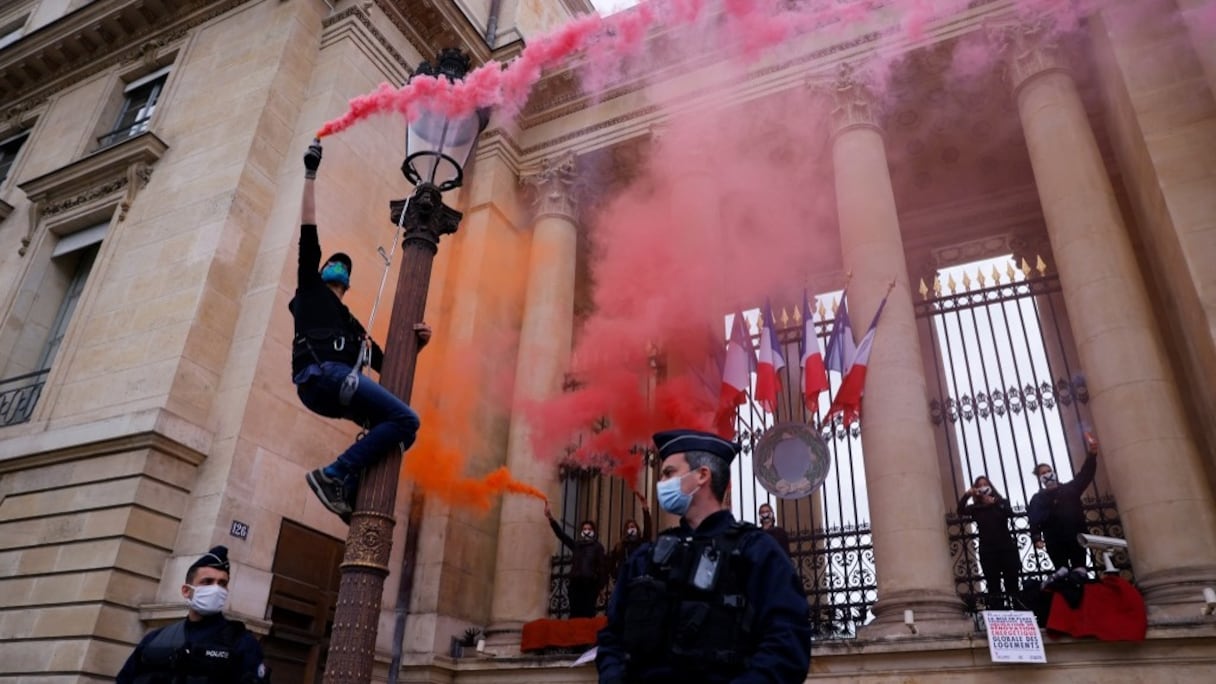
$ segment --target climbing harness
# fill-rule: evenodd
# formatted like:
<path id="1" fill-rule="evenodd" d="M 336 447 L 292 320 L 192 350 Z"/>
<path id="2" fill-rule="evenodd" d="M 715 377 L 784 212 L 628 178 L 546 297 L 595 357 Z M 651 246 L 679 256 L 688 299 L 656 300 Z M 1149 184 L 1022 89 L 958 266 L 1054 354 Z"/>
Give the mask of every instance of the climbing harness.
<path id="1" fill-rule="evenodd" d="M 384 268 L 378 290 L 372 306 L 366 328 L 368 332 L 361 341 L 359 354 L 355 365 L 344 379 L 339 391 L 339 405 L 348 406 L 358 388 L 363 369 L 371 364 L 372 346 L 370 331 L 373 326 L 395 252 L 400 234 L 402 230 L 409 199 L 407 199 L 394 228 L 389 251 L 386 253 L 383 246 L 378 246 L 377 251 L 384 262 Z M 360 439 L 369 427 L 364 424 L 364 429 L 356 438 Z"/>

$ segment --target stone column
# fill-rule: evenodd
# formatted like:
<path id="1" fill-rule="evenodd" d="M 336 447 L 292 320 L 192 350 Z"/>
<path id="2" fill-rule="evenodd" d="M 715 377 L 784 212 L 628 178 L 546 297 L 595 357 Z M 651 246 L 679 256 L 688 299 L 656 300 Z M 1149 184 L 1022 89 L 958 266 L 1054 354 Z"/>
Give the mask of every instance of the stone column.
<path id="1" fill-rule="evenodd" d="M 529 272 L 515 378 L 514 405 L 539 400 L 561 391 L 563 376 L 567 369 L 572 344 L 577 230 L 575 201 L 572 192 L 575 168 L 574 155 L 568 154 L 546 162 L 540 172 L 520 179 L 535 188 L 537 201 L 529 259 Z M 546 616 L 547 610 L 553 537 L 538 500 L 512 495 L 503 499 L 499 527 L 493 597 L 491 606 L 489 636 L 498 651 L 518 646 L 523 623 Z M 556 491 L 553 462 L 534 453 L 530 426 L 524 413 L 516 409 L 511 416 L 507 465 L 517 479 L 550 493 Z"/>
<path id="2" fill-rule="evenodd" d="M 1203 586 L 1216 584 L 1216 512 L 1194 442 L 1184 422 L 1184 415 L 1127 231 L 1077 88 L 1049 38 L 1039 27 L 1019 25 L 997 31 L 1009 52 L 1009 79 L 1018 108 L 1077 349 L 1089 389 L 1094 421 L 1102 446 L 1101 456 L 1116 496 L 1138 584 L 1155 614 L 1174 608 L 1186 616 L 1196 612 Z"/>
<path id="3" fill-rule="evenodd" d="M 928 413 L 926 380 L 894 195 L 875 103 L 862 80 L 845 69 L 832 88 L 834 99 L 832 148 L 843 262 L 853 275 L 848 292 L 850 309 L 858 337 L 863 334 L 893 278 L 895 282 L 883 314 L 869 365 L 861 426 L 866 481 L 878 585 L 878 601 L 873 610 L 877 619 L 867 630 L 872 634 L 909 633 L 903 623 L 905 610 L 913 610 L 920 634 L 969 634 L 971 625 L 963 617 L 963 606 L 954 589 L 935 436 Z"/>

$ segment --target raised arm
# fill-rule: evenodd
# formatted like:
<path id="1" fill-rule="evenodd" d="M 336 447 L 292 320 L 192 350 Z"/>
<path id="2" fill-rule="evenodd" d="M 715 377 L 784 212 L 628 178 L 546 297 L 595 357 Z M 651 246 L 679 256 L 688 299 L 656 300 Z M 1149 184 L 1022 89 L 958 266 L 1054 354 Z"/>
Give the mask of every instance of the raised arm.
<path id="1" fill-rule="evenodd" d="M 1083 492 L 1092 482 L 1096 473 L 1096 462 L 1097 452 L 1093 449 L 1089 449 L 1087 453 L 1086 459 L 1075 479 L 1078 495 Z"/>
<path id="2" fill-rule="evenodd" d="M 305 175 L 301 203 L 301 227 L 298 262 L 297 286 L 301 287 L 314 279 L 319 279 L 321 253 L 316 224 L 315 195 L 315 176 L 321 160 L 322 151 L 319 141 L 314 139 L 304 157 Z"/>
<path id="3" fill-rule="evenodd" d="M 547 500 L 544 505 L 544 513 L 555 535 L 564 545 L 573 551 L 576 545 L 574 539 L 564 532 L 556 521 L 552 516 L 550 506 Z"/>
<path id="4" fill-rule="evenodd" d="M 653 541 L 652 532 L 652 518 L 649 505 L 644 496 L 639 492 L 635 490 L 634 495 L 637 499 L 642 507 L 643 521 L 643 527 L 641 533 L 641 539 L 648 542 Z"/>
<path id="5" fill-rule="evenodd" d="M 322 154 L 322 149 L 318 140 L 314 139 L 313 143 L 308 149 L 304 158 L 305 170 L 305 178 L 303 186 L 301 206 L 301 224 L 316 225 L 315 196 L 315 180 Z"/>

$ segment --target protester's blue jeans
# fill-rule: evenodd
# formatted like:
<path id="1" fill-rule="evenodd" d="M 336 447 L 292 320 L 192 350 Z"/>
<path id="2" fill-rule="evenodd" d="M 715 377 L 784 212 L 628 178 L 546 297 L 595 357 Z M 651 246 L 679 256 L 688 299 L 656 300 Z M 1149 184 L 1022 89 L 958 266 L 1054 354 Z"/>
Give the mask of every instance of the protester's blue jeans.
<path id="1" fill-rule="evenodd" d="M 348 406 L 341 406 L 338 395 L 343 382 L 352 367 L 339 362 L 326 362 L 308 366 L 294 378 L 301 401 L 310 410 L 324 417 L 349 419 L 367 428 L 367 434 L 353 444 L 334 461 L 336 469 L 350 475 L 357 475 L 365 468 L 385 455 L 400 442 L 403 452 L 414 443 L 421 422 L 416 412 L 400 399 L 368 377 L 363 375 Z"/>

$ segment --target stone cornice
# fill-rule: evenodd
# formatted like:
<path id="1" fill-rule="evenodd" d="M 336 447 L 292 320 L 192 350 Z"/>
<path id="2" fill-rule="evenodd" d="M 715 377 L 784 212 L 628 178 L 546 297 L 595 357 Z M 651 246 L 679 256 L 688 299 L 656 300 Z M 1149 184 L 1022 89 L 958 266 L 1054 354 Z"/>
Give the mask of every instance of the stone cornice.
<path id="1" fill-rule="evenodd" d="M 206 459 L 213 434 L 167 411 L 156 409 L 95 422 L 5 437 L 0 442 L 0 474 L 46 465 L 86 459 L 108 454 L 151 448 L 196 466 Z M 5 428 L 5 434 L 13 428 Z"/>
<path id="2" fill-rule="evenodd" d="M 18 187 L 25 192 L 31 203 L 30 232 L 22 238 L 19 255 L 25 254 L 42 220 L 79 207 L 104 203 L 121 192 L 117 220 L 122 221 L 139 190 L 147 184 L 154 164 L 168 148 L 167 144 L 152 132 L 145 132 L 137 136 L 94 153 L 59 169 L 22 183 Z"/>
<path id="3" fill-rule="evenodd" d="M 843 60 L 863 64 L 870 54 L 895 50 L 909 50 L 981 30 L 990 19 L 1009 15 L 1011 4 L 1008 0 L 975 0 L 963 11 L 926 27 L 924 35 L 915 45 L 908 43 L 904 33 L 896 28 L 865 32 L 850 39 L 821 47 L 778 62 L 769 62 L 732 81 L 734 86 L 724 99 L 722 92 L 715 95 L 716 106 L 727 106 L 793 88 L 804 87 L 808 78 L 818 74 L 826 75 Z M 676 64 L 647 73 L 645 78 L 625 83 L 607 91 L 591 95 L 581 93 L 577 73 L 581 65 L 576 62 L 561 70 L 548 73 L 537 86 L 520 119 L 520 127 L 525 131 L 594 107 L 600 104 L 643 89 L 655 82 L 674 77 Z M 568 147 L 584 148 L 588 141 L 593 148 L 646 134 L 647 119 L 654 119 L 673 107 L 646 103 L 607 120 L 595 120 L 593 124 L 534 142 L 524 147 L 525 162 L 539 155 L 547 155 Z M 676 109 L 696 107 L 701 100 L 672 103 Z M 699 69 L 711 66 L 713 59 L 699 63 Z M 662 40 L 662 34 L 655 34 L 648 41 Z M 621 129 L 618 134 L 607 131 L 614 128 Z"/>
<path id="4" fill-rule="evenodd" d="M 0 222 L 2 222 L 10 215 L 13 210 L 13 206 L 2 200 L 0 200 Z"/>
<path id="5" fill-rule="evenodd" d="M 578 16 L 582 14 L 588 14 L 596 12 L 596 11 L 590 0 L 560 0 L 572 16 Z"/>
<path id="6" fill-rule="evenodd" d="M 369 16 L 361 7 L 356 5 L 325 18 L 322 23 L 324 28 L 321 41 L 322 50 L 345 38 L 349 37 L 356 42 L 373 63 L 379 64 L 383 73 L 396 85 L 400 86 L 407 81 L 415 65 L 410 64 L 375 25 Z M 371 44 L 364 46 L 364 42 Z"/>
<path id="7" fill-rule="evenodd" d="M 177 0 L 173 2 L 150 0 L 123 0 L 119 2 L 93 2 L 30 34 L 0 52 L 0 100 L 5 108 L 3 114 L 11 120 L 38 106 L 52 94 L 116 65 L 154 57 L 161 49 L 182 39 L 194 28 L 251 0 Z"/>
<path id="8" fill-rule="evenodd" d="M 474 67 L 484 63 L 490 59 L 491 51 L 480 29 L 472 24 L 467 16 L 453 3 L 440 0 L 375 0 L 376 5 L 394 25 L 418 50 L 425 57 L 436 55 L 443 48 L 457 47 L 469 54 Z"/>
<path id="9" fill-rule="evenodd" d="M 483 133 L 478 140 L 474 155 L 475 162 L 496 157 L 502 159 L 514 171 L 518 172 L 523 152 L 514 138 L 501 128 L 495 128 Z"/>

